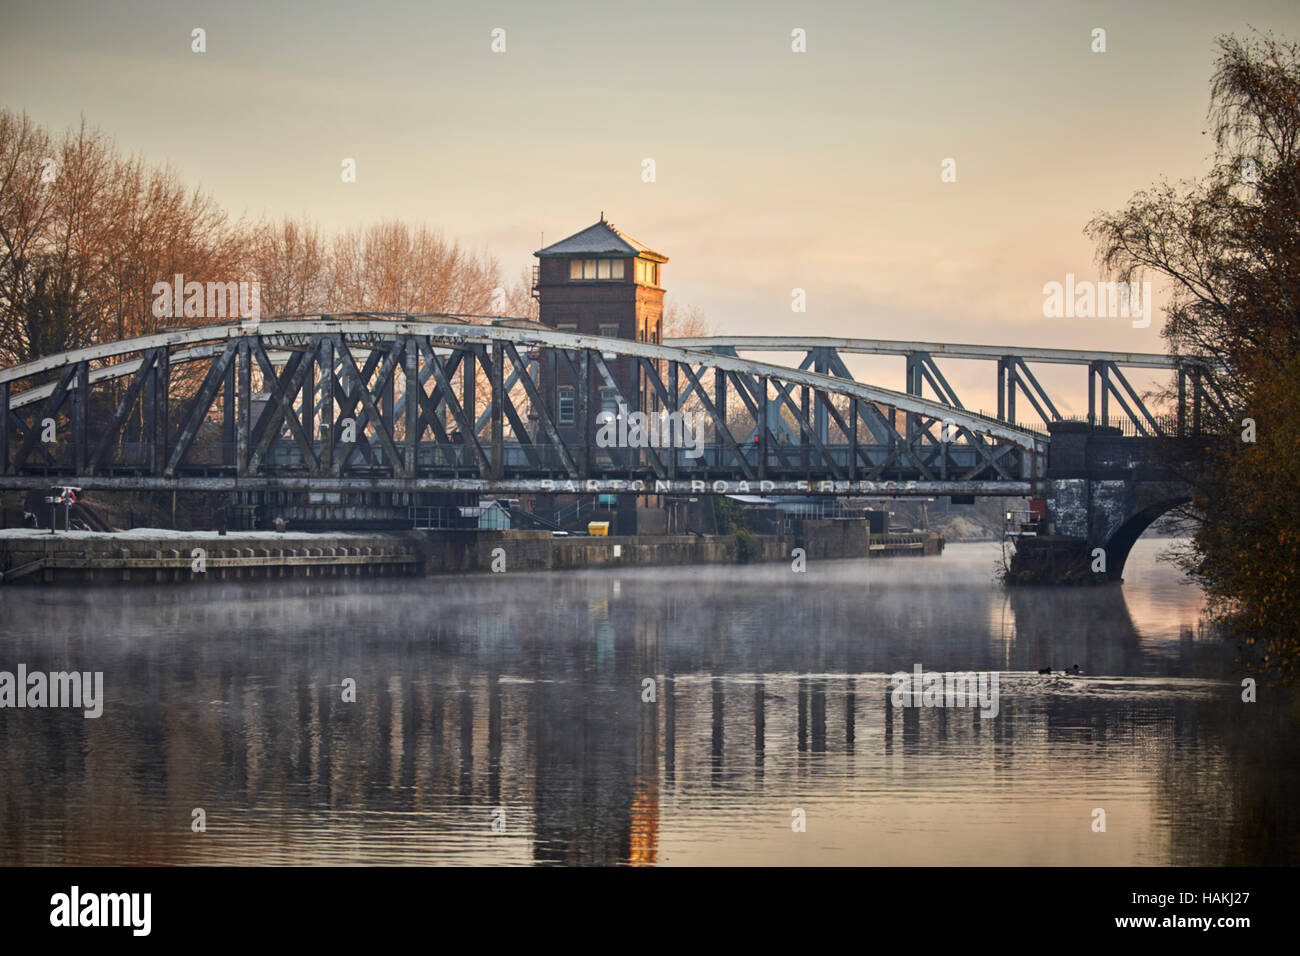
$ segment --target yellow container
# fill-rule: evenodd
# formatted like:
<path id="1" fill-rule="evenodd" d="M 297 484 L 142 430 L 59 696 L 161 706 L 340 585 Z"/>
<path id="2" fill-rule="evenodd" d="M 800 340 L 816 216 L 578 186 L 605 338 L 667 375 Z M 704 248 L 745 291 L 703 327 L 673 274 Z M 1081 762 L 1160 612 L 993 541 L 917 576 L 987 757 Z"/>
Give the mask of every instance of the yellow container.
<path id="1" fill-rule="evenodd" d="M 598 522 L 589 522 L 587 529 L 589 535 L 598 536 L 608 536 L 609 530 L 609 521 L 600 521 Z"/>

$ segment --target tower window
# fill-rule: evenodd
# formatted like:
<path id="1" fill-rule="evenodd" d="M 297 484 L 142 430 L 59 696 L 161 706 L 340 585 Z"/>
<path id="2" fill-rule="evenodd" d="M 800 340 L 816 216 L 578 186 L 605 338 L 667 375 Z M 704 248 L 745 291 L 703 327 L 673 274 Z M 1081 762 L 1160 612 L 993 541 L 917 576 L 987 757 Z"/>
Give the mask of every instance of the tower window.
<path id="1" fill-rule="evenodd" d="M 599 333 L 601 336 L 614 337 L 619 337 L 619 325 L 602 323 L 599 327 Z"/>
<path id="2" fill-rule="evenodd" d="M 575 420 L 575 389 L 571 386 L 561 386 L 558 391 L 558 423 L 563 424 L 573 424 Z"/>
<path id="3" fill-rule="evenodd" d="M 655 285 L 659 285 L 659 263 L 648 260 L 638 258 L 636 261 L 636 281 L 642 284 Z"/>
<path id="4" fill-rule="evenodd" d="M 606 280 L 621 281 L 624 277 L 624 259 L 596 258 L 570 259 L 570 280 Z"/>

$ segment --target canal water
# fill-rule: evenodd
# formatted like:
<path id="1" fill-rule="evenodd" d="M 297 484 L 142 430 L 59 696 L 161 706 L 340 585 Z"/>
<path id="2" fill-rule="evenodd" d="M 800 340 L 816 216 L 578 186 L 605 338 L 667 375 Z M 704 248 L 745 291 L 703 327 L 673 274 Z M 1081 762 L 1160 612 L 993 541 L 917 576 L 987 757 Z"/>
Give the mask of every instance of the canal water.
<path id="1" fill-rule="evenodd" d="M 297 581 L 117 588 L 11 588 L 0 591 L 0 670 L 104 672 L 103 716 L 87 720 L 79 710 L 0 710 L 0 864 L 416 864 L 1293 864 L 1300 855 L 1300 756 L 1293 703 L 1261 687 L 1259 703 L 1243 703 L 1234 648 L 1201 632 L 1202 595 L 1157 557 L 1169 542 L 1142 539 L 1133 550 L 1122 587 L 1003 591 L 993 583 L 998 544 L 951 544 L 941 557 L 810 562 L 802 574 L 783 564 L 476 575 L 422 579 Z M 998 672 L 999 713 L 984 719 L 974 707 L 897 707 L 887 687 L 890 673 L 923 670 Z M 1082 676 L 1039 676 L 1078 663 Z"/>

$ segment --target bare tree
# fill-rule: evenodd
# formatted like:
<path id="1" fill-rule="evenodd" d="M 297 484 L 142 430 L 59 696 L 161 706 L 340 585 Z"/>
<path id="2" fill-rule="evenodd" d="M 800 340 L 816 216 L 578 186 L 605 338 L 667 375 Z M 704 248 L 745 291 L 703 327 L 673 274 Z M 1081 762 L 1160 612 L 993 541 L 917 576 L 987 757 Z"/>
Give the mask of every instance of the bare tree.
<path id="1" fill-rule="evenodd" d="M 46 131 L 33 122 L 27 114 L 18 115 L 8 111 L 0 111 L 0 356 L 7 362 L 21 362 L 33 356 L 31 336 L 31 298 L 41 293 L 39 275 L 48 246 L 48 231 L 54 195 L 48 177 L 57 175 L 56 161 Z"/>
<path id="2" fill-rule="evenodd" d="M 295 219 L 287 217 L 277 223 L 261 222 L 252 229 L 247 241 L 250 272 L 260 284 L 261 309 L 265 315 L 319 314 L 329 310 L 333 279 L 329 245 L 316 225 L 306 218 Z"/>
<path id="3" fill-rule="evenodd" d="M 494 290 L 500 285 L 497 261 L 485 252 L 474 253 L 446 238 L 438 231 L 391 219 L 362 229 L 349 229 L 334 238 L 331 248 L 331 309 L 352 311 L 487 314 L 492 303 Z"/>
<path id="4" fill-rule="evenodd" d="M 151 166 L 139 158 L 122 158 L 111 140 L 83 123 L 56 140 L 27 117 L 5 112 L 0 113 L 0 358 L 16 362 L 110 338 L 122 338 L 151 332 L 160 324 L 173 324 L 170 317 L 157 318 L 152 314 L 153 286 L 180 273 L 189 281 L 234 280 L 239 257 L 223 212 L 199 190 L 187 191 L 172 168 Z"/>
<path id="5" fill-rule="evenodd" d="M 521 271 L 515 283 L 508 287 L 499 287 L 500 294 L 498 302 L 494 302 L 494 311 L 504 316 L 536 320 L 538 316 L 538 302 L 533 293 L 533 283 L 532 270 L 525 266 Z"/>
<path id="6" fill-rule="evenodd" d="M 704 310 L 696 305 L 679 306 L 675 301 L 666 300 L 662 317 L 663 325 L 663 335 L 664 339 L 675 338 L 704 337 L 716 334 L 714 323 L 709 320 Z"/>
<path id="7" fill-rule="evenodd" d="M 121 337 L 151 333 L 162 327 L 212 320 L 215 316 L 154 315 L 155 285 L 160 282 L 172 283 L 177 274 L 187 282 L 220 282 L 249 281 L 237 239 L 238 229 L 229 225 L 226 215 L 211 198 L 196 189 L 188 191 L 171 166 L 153 167 L 140 158 L 134 157 L 114 163 L 112 187 L 106 192 L 104 217 L 107 228 L 100 245 L 107 258 L 102 271 L 103 287 L 104 335 Z"/>

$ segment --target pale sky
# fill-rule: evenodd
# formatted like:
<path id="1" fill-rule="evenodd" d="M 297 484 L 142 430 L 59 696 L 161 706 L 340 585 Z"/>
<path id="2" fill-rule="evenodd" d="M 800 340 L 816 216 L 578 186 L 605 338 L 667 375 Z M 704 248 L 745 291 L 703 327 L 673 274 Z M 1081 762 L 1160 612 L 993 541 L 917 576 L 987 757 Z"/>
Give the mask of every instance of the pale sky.
<path id="1" fill-rule="evenodd" d="M 474 3 L 0 2 L 0 103 L 59 131 L 84 116 L 129 151 L 172 164 L 236 216 L 308 215 L 330 230 L 391 217 L 426 223 L 495 255 L 510 279 L 532 262 L 531 252 L 606 217 L 670 259 L 663 279 L 671 300 L 702 306 L 722 333 L 827 335 L 1162 352 L 1159 314 L 1145 331 L 1121 319 L 1045 319 L 1043 283 L 1099 276 L 1082 228 L 1095 211 L 1120 207 L 1139 188 L 1204 172 L 1212 144 L 1203 131 L 1217 34 L 1255 29 L 1300 37 L 1300 5 L 1291 0 L 1148 2 L 848 2 Z M 902 359 L 856 366 L 886 387 L 902 388 Z M 806 289 L 808 311 L 791 313 L 791 289 Z M 191 30 L 205 29 L 207 53 L 191 53 Z M 341 161 L 357 162 L 357 183 L 341 182 Z M 1090 52 L 1095 27 L 1106 29 L 1106 53 Z M 806 30 L 807 53 L 791 52 L 793 29 Z M 957 182 L 939 179 L 943 159 L 956 160 Z M 493 28 L 505 29 L 506 52 L 491 52 Z M 646 157 L 656 164 L 656 182 L 641 181 Z"/>

